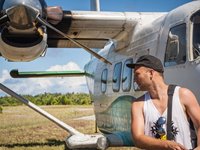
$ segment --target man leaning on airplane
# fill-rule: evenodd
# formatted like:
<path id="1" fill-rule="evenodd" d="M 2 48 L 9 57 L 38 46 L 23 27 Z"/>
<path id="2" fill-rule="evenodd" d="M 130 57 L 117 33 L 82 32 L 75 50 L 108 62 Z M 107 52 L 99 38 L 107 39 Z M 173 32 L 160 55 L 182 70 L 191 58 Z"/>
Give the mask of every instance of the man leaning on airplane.
<path id="1" fill-rule="evenodd" d="M 160 60 L 154 56 L 148 55 L 144 55 L 139 58 L 134 64 L 127 64 L 127 66 L 134 69 L 134 80 L 138 85 L 141 91 L 147 91 L 144 95 L 137 99 L 132 103 L 132 122 L 131 126 L 132 130 L 132 135 L 136 146 L 143 149 L 160 150 L 186 150 L 191 149 L 200 150 L 200 107 L 195 96 L 189 89 L 178 86 L 174 86 L 174 90 L 172 93 L 172 105 L 171 109 L 172 115 L 170 123 L 167 123 L 167 116 L 168 109 L 168 91 L 169 86 L 164 81 L 164 75 L 163 77 L 164 70 L 163 66 Z M 190 121 L 194 124 L 195 130 L 192 130 Z M 170 141 L 168 137 L 168 133 L 172 135 Z M 167 133 L 168 126 L 171 131 Z M 197 134 L 197 140 L 195 137 Z"/>

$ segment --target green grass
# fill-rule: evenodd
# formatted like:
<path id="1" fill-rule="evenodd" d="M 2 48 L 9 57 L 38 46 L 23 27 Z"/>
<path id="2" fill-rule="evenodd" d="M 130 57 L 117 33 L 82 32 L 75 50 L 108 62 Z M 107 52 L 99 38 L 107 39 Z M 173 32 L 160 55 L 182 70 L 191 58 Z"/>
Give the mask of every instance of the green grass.
<path id="1" fill-rule="evenodd" d="M 18 106 L 14 107 L 3 107 L 3 112 L 0 116 L 0 149 L 13 149 L 18 150 L 27 149 L 25 150 L 40 149 L 44 150 L 51 149 L 64 149 L 64 140 L 69 134 L 64 130 L 59 127 L 47 119 L 32 110 L 26 106 Z M 82 116 L 93 115 L 93 111 L 92 106 L 42 106 L 42 108 L 56 117 L 68 124 L 74 127 L 81 132 L 88 133 L 94 133 L 95 129 L 95 122 L 93 121 L 74 120 L 74 119 Z"/>
<path id="2" fill-rule="evenodd" d="M 50 121 L 26 106 L 17 106 L 13 107 L 3 107 L 3 112 L 0 116 L 0 150 L 57 150 L 61 150 L 65 149 L 64 139 L 69 135 L 66 131 L 62 129 Z M 62 106 L 40 106 L 45 110 L 59 119 L 75 128 L 79 131 L 85 133 L 95 133 L 95 121 L 77 120 L 74 119 L 79 117 L 92 115 L 94 114 L 92 106 L 68 106 L 64 105 Z M 114 150 L 116 149 L 121 150 L 122 148 L 109 148 L 109 150 Z M 123 148 L 127 150 L 132 148 Z"/>

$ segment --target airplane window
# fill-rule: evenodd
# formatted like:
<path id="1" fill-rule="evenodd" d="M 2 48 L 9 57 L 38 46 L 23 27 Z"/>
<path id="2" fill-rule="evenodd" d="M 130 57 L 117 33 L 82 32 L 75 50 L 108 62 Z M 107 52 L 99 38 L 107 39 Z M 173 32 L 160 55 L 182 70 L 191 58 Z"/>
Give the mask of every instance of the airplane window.
<path id="1" fill-rule="evenodd" d="M 107 82 L 108 70 L 106 69 L 104 69 L 101 76 L 101 90 L 104 94 L 106 92 L 107 86 Z"/>
<path id="2" fill-rule="evenodd" d="M 131 59 L 129 59 L 125 61 L 123 68 L 122 83 L 122 90 L 126 92 L 129 91 L 130 91 L 131 87 L 132 79 L 132 69 L 127 67 L 126 64 L 133 63 L 133 60 Z"/>
<path id="3" fill-rule="evenodd" d="M 120 88 L 120 83 L 121 75 L 122 63 L 120 62 L 121 63 L 117 63 L 114 68 L 113 77 L 113 91 L 115 92 L 119 92 Z"/>
<path id="4" fill-rule="evenodd" d="M 199 24 L 194 24 L 193 29 L 193 56 L 195 60 L 199 55 L 200 57 L 200 37 L 199 39 L 200 35 L 200 24 L 198 23 Z"/>
<path id="5" fill-rule="evenodd" d="M 164 65 L 167 67 L 185 63 L 186 59 L 186 24 L 182 24 L 172 28 L 171 29 L 169 33 L 167 44 L 165 56 L 165 61 Z"/>
<path id="6" fill-rule="evenodd" d="M 199 55 L 200 57 L 200 37 L 199 39 L 200 35 L 200 12 L 198 12 L 192 16 L 193 26 L 193 58 L 196 59 Z"/>

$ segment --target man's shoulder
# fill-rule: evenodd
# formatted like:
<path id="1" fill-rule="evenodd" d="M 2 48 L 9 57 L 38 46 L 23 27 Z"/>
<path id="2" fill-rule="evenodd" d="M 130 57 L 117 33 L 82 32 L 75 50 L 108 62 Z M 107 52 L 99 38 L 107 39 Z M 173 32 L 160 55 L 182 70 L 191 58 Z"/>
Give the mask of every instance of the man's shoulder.
<path id="1" fill-rule="evenodd" d="M 143 95 L 139 97 L 132 102 L 132 110 L 138 110 L 136 111 L 142 110 L 142 109 L 144 105 L 145 95 Z"/>
<path id="2" fill-rule="evenodd" d="M 177 85 L 173 84 L 171 84 L 171 86 L 174 86 L 179 89 L 179 93 L 182 94 L 180 93 L 184 94 L 188 94 L 188 92 L 191 93 L 191 91 L 187 88 Z M 169 85 L 169 86 L 170 86 L 170 85 Z"/>
<path id="3" fill-rule="evenodd" d="M 183 87 L 181 87 L 179 85 L 179 93 L 185 96 L 188 95 L 193 94 L 193 93 L 190 89 Z"/>
<path id="4" fill-rule="evenodd" d="M 145 94 L 141 96 L 134 100 L 133 102 L 144 102 L 145 98 Z"/>
<path id="5" fill-rule="evenodd" d="M 184 87 L 180 87 L 179 94 L 181 97 L 189 97 L 194 95 L 192 91 L 189 89 Z"/>
<path id="6" fill-rule="evenodd" d="M 197 100 L 196 97 L 193 92 L 189 89 L 184 87 L 180 87 L 179 91 L 179 95 L 180 101 L 183 105 L 187 105 L 190 106 L 194 101 L 196 103 Z"/>

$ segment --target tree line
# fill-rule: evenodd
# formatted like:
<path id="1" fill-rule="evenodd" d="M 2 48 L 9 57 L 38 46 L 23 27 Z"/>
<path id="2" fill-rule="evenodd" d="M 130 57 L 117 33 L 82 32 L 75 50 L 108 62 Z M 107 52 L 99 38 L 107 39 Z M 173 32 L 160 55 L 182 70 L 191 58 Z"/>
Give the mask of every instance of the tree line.
<path id="1" fill-rule="evenodd" d="M 90 95 L 85 93 L 69 93 L 65 94 L 57 93 L 54 94 L 50 93 L 46 93 L 42 94 L 39 94 L 34 96 L 30 95 L 21 95 L 25 98 L 33 103 L 37 105 L 88 105 L 92 103 L 91 100 Z M 5 97 L 0 97 L 0 106 L 13 106 L 22 105 L 23 103 L 13 97 L 9 96 L 3 96 Z"/>

